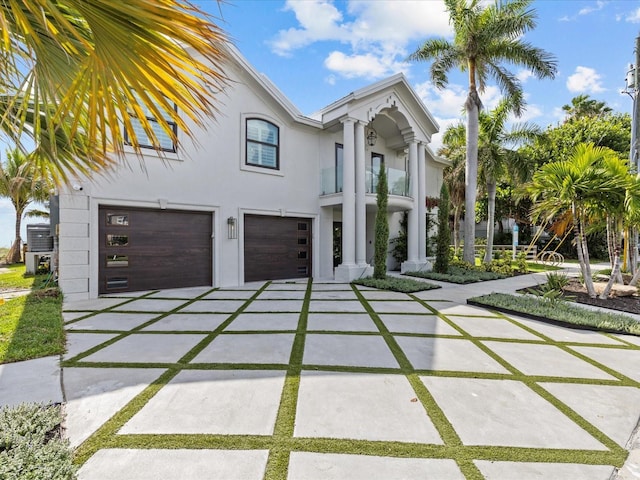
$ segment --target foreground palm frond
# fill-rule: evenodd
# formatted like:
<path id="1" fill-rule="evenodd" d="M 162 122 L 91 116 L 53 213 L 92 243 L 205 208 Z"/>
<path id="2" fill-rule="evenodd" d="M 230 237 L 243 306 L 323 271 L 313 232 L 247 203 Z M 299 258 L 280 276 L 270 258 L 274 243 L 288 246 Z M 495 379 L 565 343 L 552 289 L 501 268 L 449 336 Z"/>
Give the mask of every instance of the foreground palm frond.
<path id="1" fill-rule="evenodd" d="M 216 95 L 227 85 L 223 68 L 226 37 L 207 15 L 187 0 L 13 0 L 0 3 L 0 55 L 3 67 L 0 71 L 0 128 L 5 137 L 26 150 L 37 149 L 44 169 L 48 169 L 58 181 L 65 181 L 69 175 L 89 173 L 103 169 L 124 153 L 125 130 L 129 143 L 139 152 L 137 137 L 130 118 L 135 117 L 153 144 L 158 144 L 158 139 L 147 117 L 154 117 L 162 129 L 177 144 L 181 139 L 169 125 L 174 122 L 180 131 L 190 137 L 194 125 L 201 126 L 205 118 L 215 116 L 217 110 Z"/>

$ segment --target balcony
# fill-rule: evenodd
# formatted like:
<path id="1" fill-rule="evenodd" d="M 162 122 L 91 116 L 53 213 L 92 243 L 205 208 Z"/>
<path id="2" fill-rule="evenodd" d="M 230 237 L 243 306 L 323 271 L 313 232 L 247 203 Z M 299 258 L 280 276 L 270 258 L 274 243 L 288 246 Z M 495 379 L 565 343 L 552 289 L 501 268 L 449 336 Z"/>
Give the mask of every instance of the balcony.
<path id="1" fill-rule="evenodd" d="M 390 168 L 386 168 L 389 195 L 409 197 L 409 174 L 404 170 Z M 321 171 L 321 184 L 320 189 L 321 195 L 328 195 L 341 193 L 343 189 L 342 172 L 337 170 L 335 167 L 326 168 Z M 365 173 L 366 193 L 371 194 L 377 193 L 378 172 L 368 168 Z"/>

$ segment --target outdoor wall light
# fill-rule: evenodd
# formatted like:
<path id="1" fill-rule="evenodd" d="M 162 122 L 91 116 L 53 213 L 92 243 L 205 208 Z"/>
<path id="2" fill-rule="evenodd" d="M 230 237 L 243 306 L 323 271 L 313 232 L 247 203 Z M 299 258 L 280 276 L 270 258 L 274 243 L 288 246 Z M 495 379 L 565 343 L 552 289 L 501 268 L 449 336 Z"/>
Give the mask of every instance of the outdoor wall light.
<path id="1" fill-rule="evenodd" d="M 228 239 L 237 239 L 237 219 L 234 217 L 230 217 L 227 219 L 228 235 Z"/>
<path id="2" fill-rule="evenodd" d="M 368 145 L 372 147 L 376 144 L 377 138 L 377 132 L 372 127 L 368 127 L 368 132 L 366 136 L 367 142 Z"/>

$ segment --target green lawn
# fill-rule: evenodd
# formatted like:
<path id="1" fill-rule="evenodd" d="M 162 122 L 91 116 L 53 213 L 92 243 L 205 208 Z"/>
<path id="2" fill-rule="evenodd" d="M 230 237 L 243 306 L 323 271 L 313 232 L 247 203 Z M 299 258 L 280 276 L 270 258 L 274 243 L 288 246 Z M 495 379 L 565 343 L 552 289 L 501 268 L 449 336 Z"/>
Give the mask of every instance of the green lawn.
<path id="1" fill-rule="evenodd" d="M 49 356 L 63 353 L 65 349 L 65 338 L 62 315 L 62 296 L 57 288 L 39 289 L 46 281 L 47 275 L 24 276 L 25 265 L 11 265 L 9 273 L 0 273 L 0 291 L 5 290 L 30 289 L 31 293 L 27 295 L 7 300 L 0 305 L 0 363 L 6 363 Z"/>

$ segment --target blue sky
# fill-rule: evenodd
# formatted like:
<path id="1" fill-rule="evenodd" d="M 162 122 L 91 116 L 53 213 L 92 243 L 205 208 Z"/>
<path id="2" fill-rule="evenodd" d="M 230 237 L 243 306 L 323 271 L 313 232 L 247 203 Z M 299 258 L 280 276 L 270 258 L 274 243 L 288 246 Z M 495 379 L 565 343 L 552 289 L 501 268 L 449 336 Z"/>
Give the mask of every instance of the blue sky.
<path id="1" fill-rule="evenodd" d="M 452 38 L 448 17 L 440 0 L 230 0 L 220 5 L 214 0 L 195 0 L 197 4 L 215 16 L 241 52 L 257 70 L 264 74 L 305 114 L 310 114 L 352 91 L 398 72 L 403 72 L 441 126 L 441 130 L 460 119 L 466 89 L 464 76 L 458 72 L 451 73 L 449 87 L 441 92 L 428 82 L 428 63 L 406 63 L 405 58 L 426 39 L 434 36 Z M 522 120 L 535 122 L 545 127 L 563 120 L 561 107 L 580 94 L 588 94 L 593 98 L 604 101 L 616 111 L 631 112 L 631 98 L 620 94 L 628 65 L 634 61 L 635 38 L 640 34 L 640 0 L 536 0 L 532 5 L 538 16 L 537 28 L 526 35 L 525 40 L 555 55 L 558 62 L 558 74 L 554 80 L 538 80 L 516 68 L 512 69 L 522 80 L 528 106 Z M 13 238 L 13 210 L 7 199 L 0 201 L 0 246 L 9 246 Z M 490 108 L 500 100 L 500 93 L 496 87 L 490 85 L 482 96 L 483 103 Z M 433 146 L 440 145 L 436 135 Z"/>

